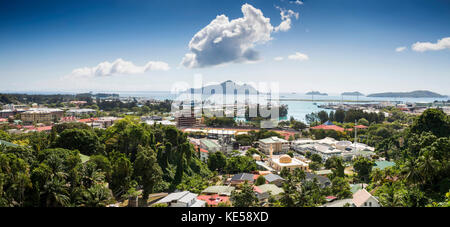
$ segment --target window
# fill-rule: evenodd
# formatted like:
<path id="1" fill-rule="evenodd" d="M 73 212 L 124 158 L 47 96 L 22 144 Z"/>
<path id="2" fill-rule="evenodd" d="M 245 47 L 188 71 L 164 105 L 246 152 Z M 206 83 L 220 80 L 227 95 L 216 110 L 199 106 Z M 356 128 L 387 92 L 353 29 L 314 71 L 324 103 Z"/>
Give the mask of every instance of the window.
<path id="1" fill-rule="evenodd" d="M 369 202 L 369 207 L 373 206 L 372 205 L 372 202 Z"/>
<path id="2" fill-rule="evenodd" d="M 364 202 L 364 206 L 367 206 L 367 202 Z"/>

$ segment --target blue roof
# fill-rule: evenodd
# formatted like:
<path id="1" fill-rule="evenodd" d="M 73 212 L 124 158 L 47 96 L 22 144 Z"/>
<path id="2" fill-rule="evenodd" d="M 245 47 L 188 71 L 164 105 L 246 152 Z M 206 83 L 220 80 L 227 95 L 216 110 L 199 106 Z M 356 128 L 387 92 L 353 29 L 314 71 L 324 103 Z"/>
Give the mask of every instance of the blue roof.
<path id="1" fill-rule="evenodd" d="M 323 124 L 325 125 L 334 125 L 332 122 L 328 121 Z"/>

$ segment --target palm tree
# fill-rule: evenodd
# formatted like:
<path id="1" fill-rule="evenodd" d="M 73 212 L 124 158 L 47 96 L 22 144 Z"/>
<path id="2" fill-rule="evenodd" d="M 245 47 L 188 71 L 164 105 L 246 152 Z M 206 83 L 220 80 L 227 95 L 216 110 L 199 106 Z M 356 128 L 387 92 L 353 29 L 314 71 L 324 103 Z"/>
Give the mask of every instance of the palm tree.
<path id="1" fill-rule="evenodd" d="M 405 164 L 405 166 L 402 172 L 406 181 L 411 183 L 414 184 L 421 182 L 422 182 L 423 179 L 420 171 L 419 170 L 418 164 L 416 160 L 417 159 L 410 158 L 412 159 L 407 160 Z"/>
<path id="2" fill-rule="evenodd" d="M 94 185 L 88 189 L 83 192 L 85 200 L 84 205 L 88 207 L 105 207 L 111 199 L 112 197 L 112 192 L 103 184 L 99 183 Z"/>
<path id="3" fill-rule="evenodd" d="M 49 181 L 48 180 L 44 186 L 45 192 L 47 195 L 46 203 L 47 207 L 52 207 L 63 206 L 61 207 L 69 206 L 70 202 L 70 200 L 68 190 L 69 186 L 68 186 L 63 178 L 57 176 L 53 176 Z"/>
<path id="4" fill-rule="evenodd" d="M 418 161 L 419 169 L 423 178 L 425 182 L 426 183 L 430 183 L 433 181 L 435 174 L 437 171 L 438 162 L 437 162 L 429 152 L 425 152 L 422 156 L 419 157 Z"/>

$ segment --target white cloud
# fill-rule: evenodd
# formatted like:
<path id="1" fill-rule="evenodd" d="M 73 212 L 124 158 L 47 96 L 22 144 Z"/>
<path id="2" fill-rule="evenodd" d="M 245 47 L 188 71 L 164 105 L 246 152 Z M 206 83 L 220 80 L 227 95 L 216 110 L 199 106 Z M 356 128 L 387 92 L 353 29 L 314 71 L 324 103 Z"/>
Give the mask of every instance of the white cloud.
<path id="1" fill-rule="evenodd" d="M 282 21 L 279 26 L 275 27 L 275 30 L 276 32 L 281 31 L 286 31 L 290 30 L 292 21 L 291 18 L 294 17 L 297 19 L 299 18 L 299 13 L 289 10 L 284 9 L 277 6 L 276 8 L 280 10 L 280 13 Z"/>
<path id="2" fill-rule="evenodd" d="M 397 52 L 402 52 L 406 50 L 408 48 L 403 46 L 402 47 L 398 47 L 394 50 Z"/>
<path id="3" fill-rule="evenodd" d="M 450 37 L 446 37 L 439 40 L 435 43 L 425 42 L 417 42 L 411 46 L 414 51 L 420 52 L 429 51 L 433 51 L 446 49 L 450 49 Z"/>
<path id="4" fill-rule="evenodd" d="M 219 15 L 205 27 L 194 35 L 189 44 L 189 48 L 190 52 L 185 55 L 181 63 L 184 67 L 191 68 L 197 68 L 214 66 L 229 63 L 237 63 L 254 62 L 260 60 L 259 52 L 253 49 L 256 44 L 264 44 L 272 39 L 271 34 L 275 30 L 270 22 L 270 18 L 265 17 L 260 9 L 255 8 L 249 4 L 244 4 L 241 8 L 244 17 L 231 20 L 225 15 Z M 282 13 L 282 18 L 289 18 L 296 15 L 289 12 Z M 289 24 L 279 28 L 280 31 L 287 31 L 290 27 L 290 21 Z M 283 19 L 283 22 L 288 19 Z"/>
<path id="5" fill-rule="evenodd" d="M 166 71 L 170 69 L 169 65 L 167 63 L 160 61 L 150 61 L 144 66 L 137 66 L 132 62 L 124 60 L 120 58 L 111 63 L 107 61 L 101 63 L 96 66 L 92 67 L 87 67 L 74 69 L 70 75 L 67 76 L 72 77 L 100 77 L 116 75 L 125 74 L 141 74 L 150 71 Z"/>
<path id="6" fill-rule="evenodd" d="M 296 1 L 290 1 L 290 3 L 298 5 L 303 5 L 303 1 L 299 0 L 294 0 Z"/>
<path id="7" fill-rule="evenodd" d="M 282 61 L 284 58 L 280 56 L 281 57 L 275 57 L 274 60 L 277 61 Z"/>
<path id="8" fill-rule="evenodd" d="M 294 53 L 296 54 L 290 55 L 289 54 L 288 59 L 293 60 L 304 61 L 309 60 L 309 56 L 305 54 L 298 52 Z"/>

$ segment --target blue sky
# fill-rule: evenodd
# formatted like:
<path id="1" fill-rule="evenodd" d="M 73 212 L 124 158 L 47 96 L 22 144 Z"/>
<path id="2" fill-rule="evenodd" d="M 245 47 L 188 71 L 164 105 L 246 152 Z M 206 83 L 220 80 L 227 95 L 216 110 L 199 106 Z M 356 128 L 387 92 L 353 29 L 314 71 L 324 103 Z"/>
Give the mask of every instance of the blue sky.
<path id="1" fill-rule="evenodd" d="M 176 81 L 184 81 L 191 84 L 195 74 L 202 74 L 204 82 L 221 82 L 229 79 L 244 82 L 279 82 L 281 91 L 304 92 L 314 90 L 331 93 L 357 90 L 366 93 L 389 91 L 407 91 L 425 89 L 450 95 L 450 40 L 444 39 L 450 36 L 450 1 L 432 0 L 361 1 L 357 0 L 304 0 L 302 4 L 295 4 L 287 0 L 223 0 L 219 0 L 89 1 L 16 1 L 0 1 L 0 91 L 154 91 L 169 90 Z M 237 37 L 217 39 L 238 27 L 253 26 L 255 22 L 264 27 L 242 33 Z M 222 26 L 208 25 L 219 15 L 225 15 L 231 23 Z M 242 17 L 245 9 L 250 15 L 261 10 L 261 14 L 244 21 L 232 21 Z M 109 62 L 102 66 L 103 72 L 93 73 L 101 62 Z M 287 23 L 289 19 L 289 26 L 281 29 L 280 23 Z M 192 37 L 197 37 L 199 41 L 190 45 Z M 202 35 L 198 32 L 205 28 L 210 31 Z M 282 19 L 282 11 L 286 17 Z"/>

